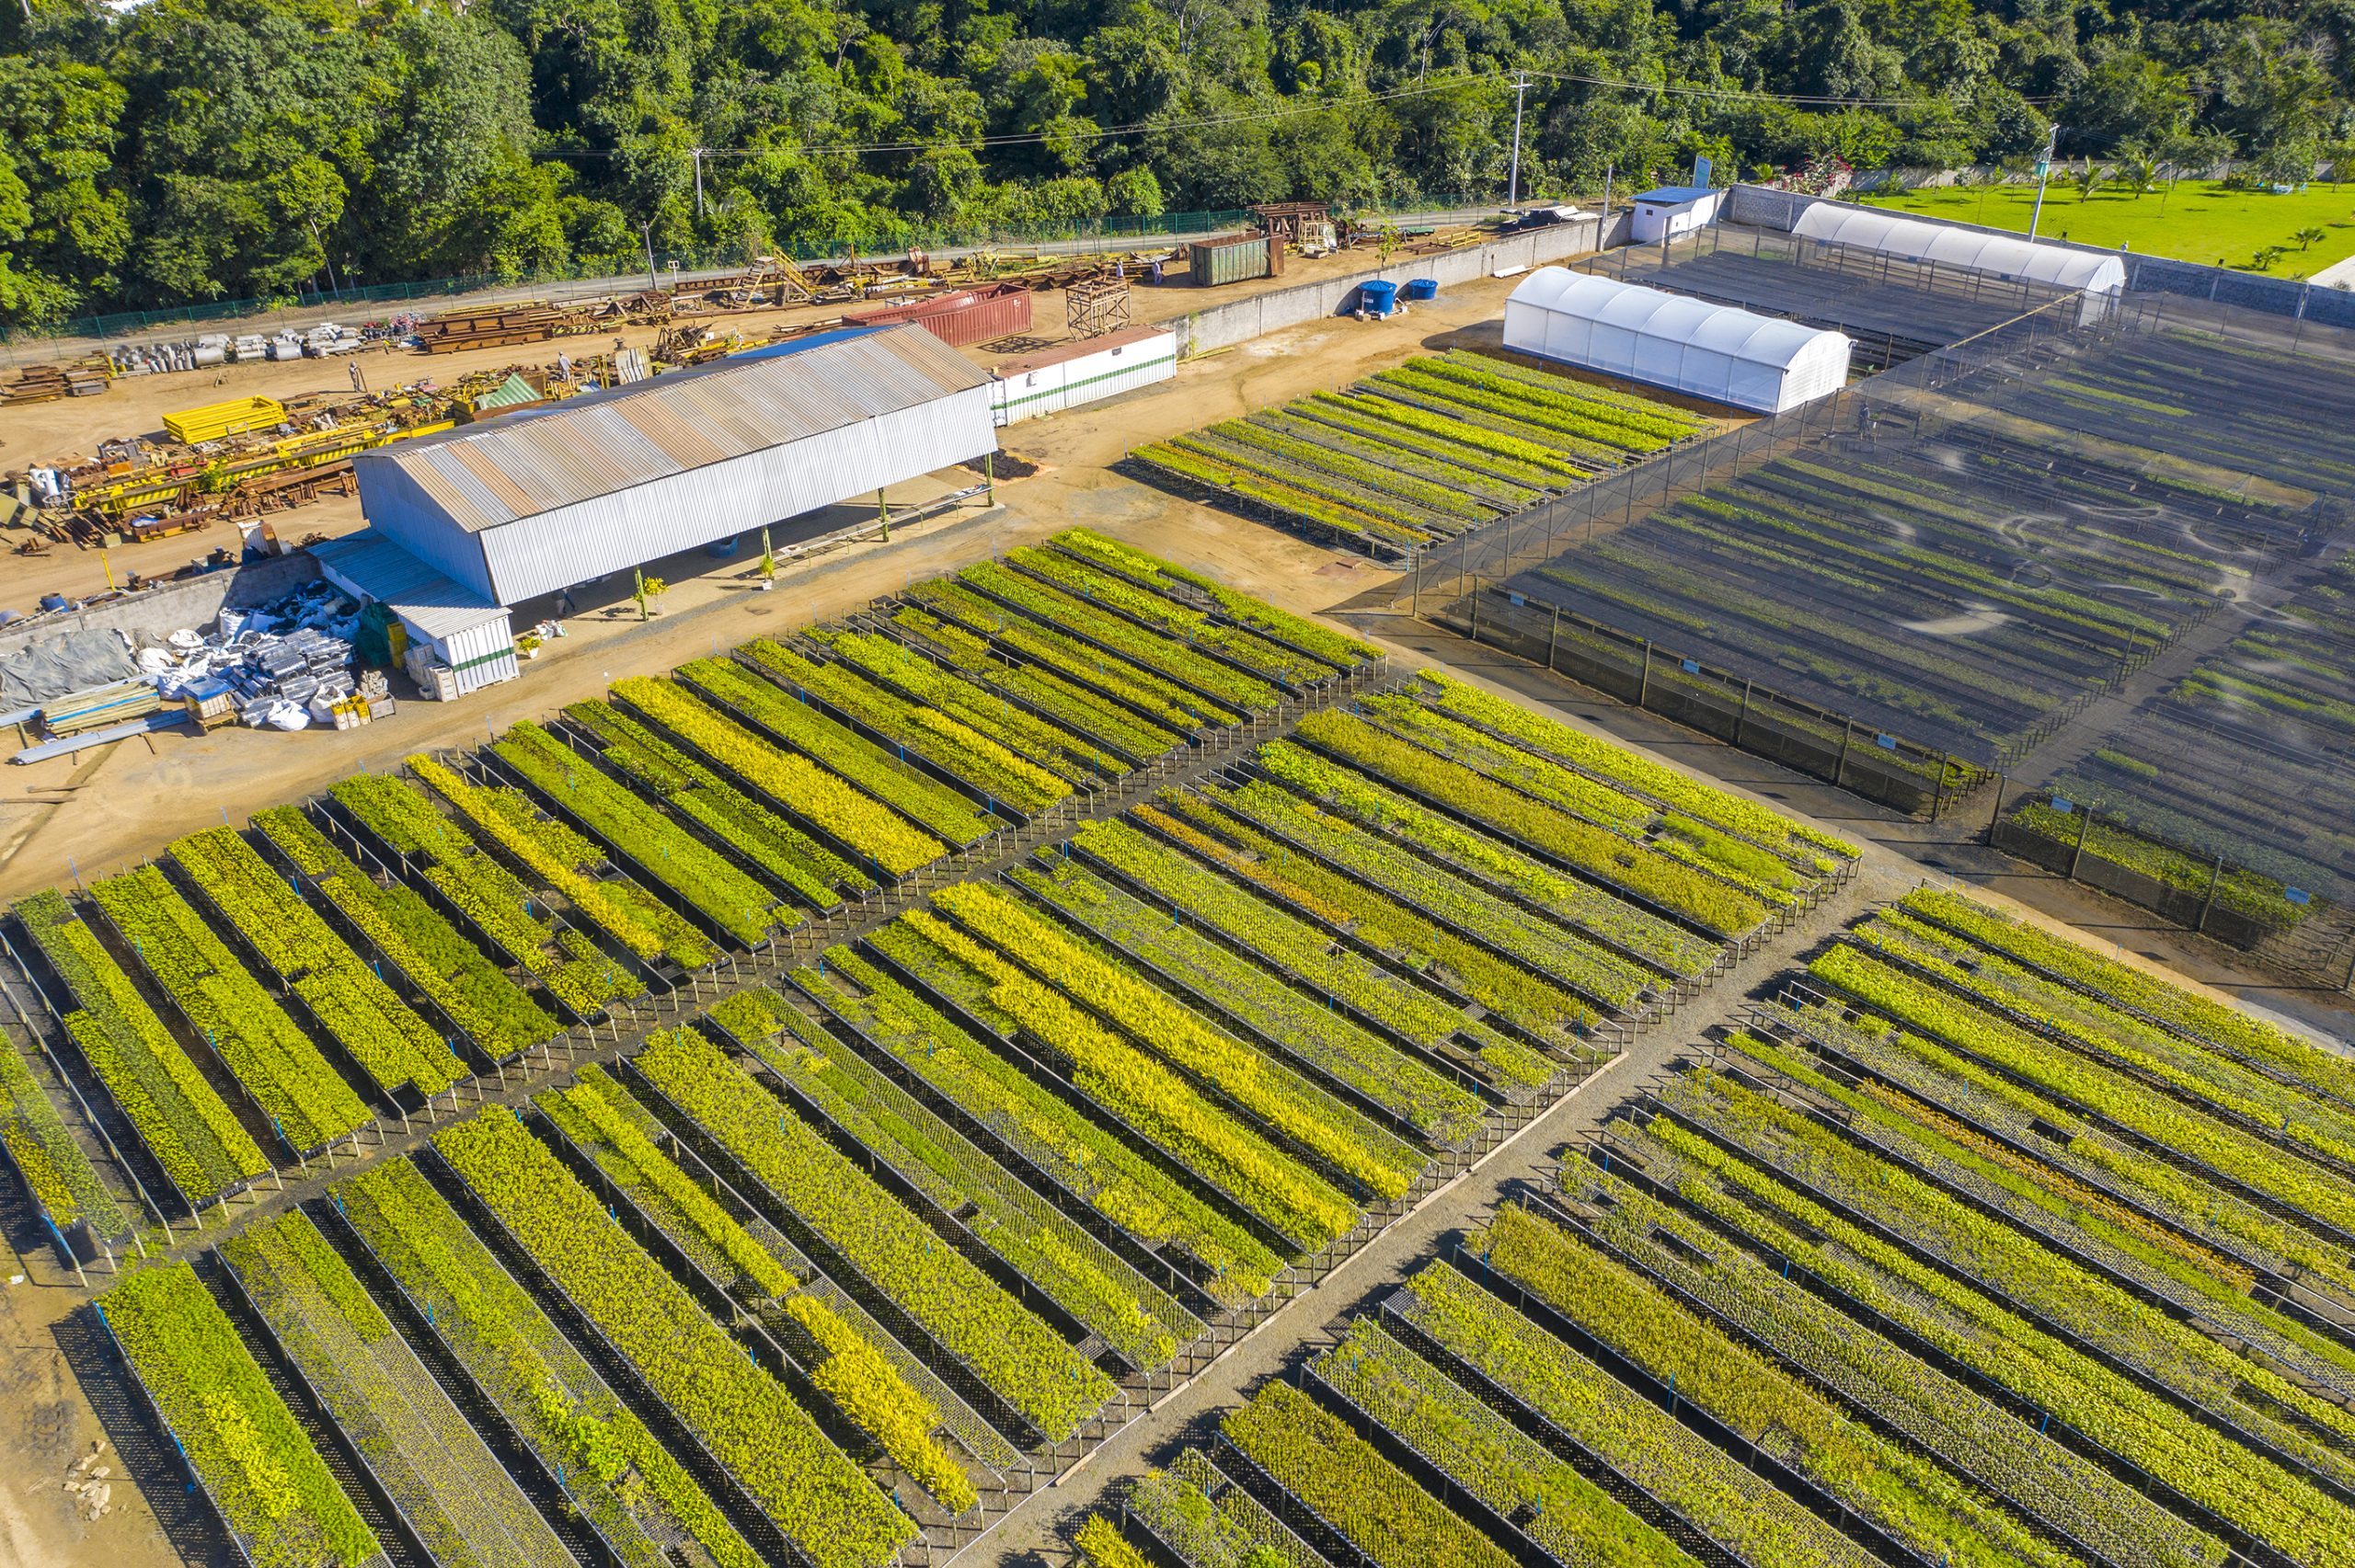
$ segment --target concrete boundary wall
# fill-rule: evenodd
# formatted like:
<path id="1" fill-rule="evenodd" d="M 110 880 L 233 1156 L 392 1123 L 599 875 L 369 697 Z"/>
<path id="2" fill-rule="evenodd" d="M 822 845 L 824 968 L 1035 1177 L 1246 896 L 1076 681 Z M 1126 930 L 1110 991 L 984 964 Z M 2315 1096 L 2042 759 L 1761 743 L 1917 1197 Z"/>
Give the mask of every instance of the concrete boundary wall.
<path id="1" fill-rule="evenodd" d="M 1623 211 L 1613 216 L 1606 235 L 1599 215 L 1501 236 L 1476 246 L 1399 261 L 1390 266 L 1223 303 L 1215 303 L 1215 292 L 1177 284 L 1145 293 L 1142 315 L 1177 334 L 1180 359 L 1235 345 L 1286 327 L 1332 316 L 1352 306 L 1359 284 L 1374 279 L 1401 283 L 1419 278 L 1433 278 L 1444 288 L 1474 282 L 1507 267 L 1534 268 L 1626 242 L 1631 215 Z M 1188 310 L 1188 294 L 1205 297 L 1200 308 Z"/>
<path id="2" fill-rule="evenodd" d="M 30 645 L 73 630 L 120 629 L 143 641 L 155 642 L 180 628 L 202 629 L 225 607 L 250 608 L 279 599 L 322 575 L 317 560 L 307 551 L 294 551 L 286 555 L 220 569 L 70 612 L 41 615 L 34 624 L 0 630 L 0 656 L 13 654 Z"/>

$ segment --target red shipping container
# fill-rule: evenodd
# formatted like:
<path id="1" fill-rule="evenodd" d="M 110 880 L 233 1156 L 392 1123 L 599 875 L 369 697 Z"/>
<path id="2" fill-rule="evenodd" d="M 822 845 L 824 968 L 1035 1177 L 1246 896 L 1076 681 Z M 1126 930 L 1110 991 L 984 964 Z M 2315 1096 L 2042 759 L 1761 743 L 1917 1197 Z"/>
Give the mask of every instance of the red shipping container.
<path id="1" fill-rule="evenodd" d="M 917 325 L 952 347 L 966 347 L 1028 330 L 1032 322 L 1032 292 L 1017 284 L 990 284 L 921 300 L 844 313 L 845 323 L 860 326 Z"/>

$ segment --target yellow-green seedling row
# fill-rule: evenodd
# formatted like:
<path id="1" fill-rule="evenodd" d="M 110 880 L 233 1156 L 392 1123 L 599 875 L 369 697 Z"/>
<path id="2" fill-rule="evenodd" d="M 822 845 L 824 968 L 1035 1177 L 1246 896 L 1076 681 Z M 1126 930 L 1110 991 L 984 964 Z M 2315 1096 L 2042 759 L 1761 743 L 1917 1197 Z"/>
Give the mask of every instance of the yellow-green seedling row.
<path id="1" fill-rule="evenodd" d="M 716 945 L 694 924 L 626 875 L 605 873 L 606 856 L 600 847 L 569 827 L 546 816 L 520 790 L 479 784 L 436 759 L 418 753 L 405 760 L 410 773 L 453 808 L 465 826 L 487 844 L 498 847 L 541 886 L 561 894 L 569 909 L 645 964 L 665 959 L 689 971 L 706 967 L 718 955 Z"/>
<path id="2" fill-rule="evenodd" d="M 89 925 L 52 889 L 20 899 L 12 911 L 72 999 L 63 1024 L 90 1068 L 175 1187 L 193 1204 L 212 1200 L 269 1172 L 269 1160 Z M 67 1219 L 46 1196 L 43 1207 L 60 1225 L 84 1216 L 71 1157 L 48 1153 L 52 1139 L 34 1137 L 22 1155 L 13 1135 L 8 1145 L 20 1172 L 46 1162 L 44 1180 L 54 1185 L 54 1198 L 71 1206 Z M 91 1222 L 106 1235 L 119 1233 L 104 1227 L 100 1207 Z"/>
<path id="3" fill-rule="evenodd" d="M 1233 1221 L 1121 1138 L 1109 1133 L 854 950 L 839 946 L 829 949 L 819 965 L 795 970 L 792 983 L 864 1042 L 996 1140 L 1013 1158 L 1131 1236 L 1141 1246 L 1187 1265 L 1193 1282 L 1217 1308 L 1242 1309 L 1266 1297 L 1285 1261 L 1245 1227 Z"/>
<path id="4" fill-rule="evenodd" d="M 204 1038 L 293 1152 L 304 1153 L 342 1140 L 372 1120 L 371 1113 L 305 1034 L 155 865 L 96 883 L 92 896 L 125 943 L 196 1032 Z"/>
<path id="5" fill-rule="evenodd" d="M 621 1401 L 529 1290 L 521 1287 L 411 1161 L 404 1157 L 378 1163 L 336 1188 L 338 1208 L 364 1249 L 429 1323 L 429 1332 L 462 1368 L 560 1486 L 568 1502 L 630 1568 L 672 1568 L 666 1539 L 684 1538 L 708 1556 L 715 1568 L 757 1568 L 762 1560 L 705 1490 Z"/>
<path id="6" fill-rule="evenodd" d="M 677 1030 L 659 1036 L 632 1060 L 639 1072 L 708 1134 L 828 1249 L 1048 1438 L 1059 1442 L 1077 1432 L 1115 1393 L 1111 1381 L 830 1143 L 823 1136 L 697 1034 Z"/>
<path id="7" fill-rule="evenodd" d="M 171 858 L 378 1087 L 389 1093 L 406 1089 L 429 1096 L 447 1089 L 466 1072 L 448 1040 L 396 995 L 381 976 L 343 941 L 301 895 L 294 879 L 272 868 L 236 831 L 223 826 L 180 839 L 171 846 Z"/>
<path id="8" fill-rule="evenodd" d="M 237 1544 L 257 1562 L 323 1564 L 357 1568 L 385 1562 L 380 1544 L 217 1302 L 185 1261 L 172 1261 L 140 1270 L 101 1298 L 98 1310 L 140 1385 Z"/>
<path id="9" fill-rule="evenodd" d="M 505 1107 L 493 1107 L 434 1135 L 434 1147 L 481 1206 L 793 1544 L 817 1563 L 867 1568 L 888 1562 L 916 1537 L 916 1526 L 824 1435 L 787 1390 L 743 1350 Z"/>
<path id="10" fill-rule="evenodd" d="M 424 880 L 494 951 L 537 980 L 550 998 L 583 1019 L 598 1018 L 610 1004 L 643 995 L 646 984 L 625 965 L 609 956 L 579 929 L 557 924 L 551 904 L 482 848 L 464 824 L 436 808 L 425 792 L 407 779 L 362 774 L 341 781 L 328 792 L 338 807 L 395 853 L 421 864 Z"/>
<path id="11" fill-rule="evenodd" d="M 712 1010 L 709 1019 L 753 1054 L 788 1093 L 810 1104 L 830 1123 L 918 1192 L 931 1213 L 948 1218 L 1141 1372 L 1158 1372 L 1205 1326 L 1104 1245 L 1031 1191 L 913 1096 L 827 1034 L 811 1017 L 774 991 L 755 990 L 739 993 Z"/>
<path id="12" fill-rule="evenodd" d="M 561 1034 L 563 1026 L 419 894 L 402 883 L 380 884 L 339 847 L 298 807 L 279 806 L 255 814 L 251 823 L 400 973 L 494 1061 L 505 1060 Z"/>
<path id="13" fill-rule="evenodd" d="M 974 1506 L 976 1491 L 959 1460 L 934 1434 L 944 1425 L 943 1411 L 892 1364 L 896 1348 L 865 1333 L 837 1312 L 823 1294 L 805 1289 L 810 1271 L 806 1261 L 764 1222 L 742 1223 L 659 1145 L 666 1130 L 626 1087 L 592 1064 L 570 1085 L 536 1095 L 534 1103 L 570 1142 L 629 1196 L 630 1204 L 735 1300 L 754 1304 L 764 1316 L 785 1319 L 813 1349 L 808 1368 L 811 1380 L 849 1423 L 877 1443 L 892 1462 L 956 1515 Z"/>

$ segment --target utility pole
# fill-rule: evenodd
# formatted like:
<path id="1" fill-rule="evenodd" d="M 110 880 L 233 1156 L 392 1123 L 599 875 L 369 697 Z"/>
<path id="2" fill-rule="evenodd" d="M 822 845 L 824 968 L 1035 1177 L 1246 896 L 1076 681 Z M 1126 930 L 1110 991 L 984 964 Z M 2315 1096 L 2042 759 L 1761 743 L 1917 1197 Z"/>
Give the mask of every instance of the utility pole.
<path id="1" fill-rule="evenodd" d="M 1532 85 L 1526 72 L 1517 70 L 1514 89 L 1516 97 L 1515 117 L 1509 181 L 1508 211 L 1518 210 L 1518 172 L 1520 161 L 1524 95 Z"/>
<path id="2" fill-rule="evenodd" d="M 703 179 L 701 164 L 705 150 L 699 146 L 693 149 L 694 167 L 697 219 L 701 221 L 705 215 L 705 206 Z"/>
<path id="3" fill-rule="evenodd" d="M 657 278 L 654 258 L 650 243 L 650 220 L 641 224 L 641 230 L 649 272 L 649 292 L 659 292 L 660 285 Z"/>
<path id="4" fill-rule="evenodd" d="M 2047 147 L 2036 166 L 2038 188 L 2028 239 L 2032 243 L 2036 240 L 2051 160 L 2057 144 L 2057 134 L 2061 128 L 2057 122 L 2050 130 Z"/>

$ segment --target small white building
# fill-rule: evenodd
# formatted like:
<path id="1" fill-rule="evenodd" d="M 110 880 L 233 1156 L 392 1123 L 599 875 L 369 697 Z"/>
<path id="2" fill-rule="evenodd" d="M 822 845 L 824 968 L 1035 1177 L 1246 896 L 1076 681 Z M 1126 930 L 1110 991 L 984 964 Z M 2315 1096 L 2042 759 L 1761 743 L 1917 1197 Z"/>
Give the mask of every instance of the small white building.
<path id="1" fill-rule="evenodd" d="M 375 529 L 369 528 L 309 547 L 327 580 L 363 605 L 381 601 L 405 626 L 411 646 L 430 648 L 433 663 L 448 668 L 458 695 L 517 677 L 520 673 L 508 610 L 434 570 Z"/>
<path id="2" fill-rule="evenodd" d="M 1097 337 L 1074 340 L 1000 363 L 994 368 L 990 396 L 994 424 L 1002 427 L 1108 397 L 1173 378 L 1178 356 L 1176 333 L 1165 327 L 1133 326 Z"/>
<path id="3" fill-rule="evenodd" d="M 1550 265 L 1534 271 L 1511 292 L 1505 309 L 1503 341 L 1506 349 L 1753 411 L 1771 413 L 1800 406 L 1841 390 L 1847 379 L 1851 342 L 1844 335 Z"/>
<path id="4" fill-rule="evenodd" d="M 1631 239 L 1636 245 L 1655 244 L 1696 231 L 1713 223 L 1728 193 L 1725 189 L 1702 186 L 1673 186 L 1656 189 L 1635 197 L 1631 218 Z"/>

